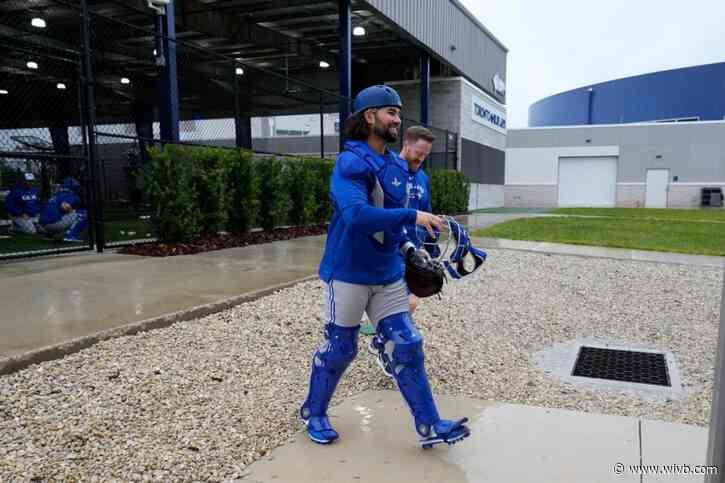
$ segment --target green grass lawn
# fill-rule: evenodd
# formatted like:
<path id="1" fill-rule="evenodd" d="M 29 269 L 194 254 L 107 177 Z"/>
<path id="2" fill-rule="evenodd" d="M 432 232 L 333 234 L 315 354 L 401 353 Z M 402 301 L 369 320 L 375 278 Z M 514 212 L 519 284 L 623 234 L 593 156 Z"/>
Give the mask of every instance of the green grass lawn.
<path id="1" fill-rule="evenodd" d="M 649 219 L 690 221 L 716 221 L 725 222 L 725 209 L 659 209 L 637 208 L 560 208 L 550 212 L 554 214 L 568 215 L 601 216 L 620 218 Z"/>
<path id="2" fill-rule="evenodd" d="M 712 210 L 672 210 L 600 209 L 595 210 L 583 209 L 555 210 L 560 214 L 586 214 L 607 217 L 601 218 L 555 217 L 519 219 L 474 231 L 475 236 L 510 239 L 651 250 L 695 254 L 725 256 L 725 225 L 719 222 L 725 220 L 721 213 Z M 694 222 L 688 220 L 702 220 L 705 222 Z"/>
<path id="3" fill-rule="evenodd" d="M 63 242 L 56 242 L 44 239 L 40 236 L 36 235 L 11 234 L 8 238 L 0 238 L 0 254 L 5 254 L 18 252 L 78 247 L 85 245 L 85 243 Z M 106 242 L 115 242 L 138 239 L 148 238 L 152 237 L 151 227 L 147 220 L 133 219 L 109 221 L 104 224 L 104 230 Z M 87 237 L 86 230 L 81 235 Z"/>

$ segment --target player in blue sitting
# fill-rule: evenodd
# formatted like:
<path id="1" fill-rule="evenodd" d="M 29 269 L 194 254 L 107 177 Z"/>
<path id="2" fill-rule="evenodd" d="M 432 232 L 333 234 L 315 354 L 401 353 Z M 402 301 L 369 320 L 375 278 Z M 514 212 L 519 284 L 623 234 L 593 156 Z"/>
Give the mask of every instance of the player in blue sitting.
<path id="1" fill-rule="evenodd" d="M 67 178 L 63 181 L 61 189 L 50 199 L 40 215 L 40 223 L 45 234 L 53 239 L 74 242 L 83 241 L 80 236 L 81 231 L 88 226 L 86 209 L 79 209 L 81 201 L 78 195 L 80 188 L 80 183 L 72 178 Z"/>
<path id="2" fill-rule="evenodd" d="M 394 378 L 412 414 L 421 446 L 426 447 L 443 442 L 451 444 L 468 436 L 467 419 L 445 420 L 439 416 L 425 371 L 422 338 L 412 321 L 401 256 L 412 258 L 421 256 L 405 234 L 405 226 L 418 225 L 430 231 L 441 228 L 441 220 L 434 215 L 408 207 L 408 166 L 385 145 L 398 139 L 401 103 L 398 93 L 388 86 L 372 86 L 360 92 L 353 103 L 354 111 L 346 125 L 347 142 L 337 159 L 330 181 L 330 193 L 334 209 L 318 274 L 325 284 L 326 319 L 325 339 L 313 357 L 308 396 L 299 412 L 311 440 L 323 444 L 330 443 L 339 437 L 327 418 L 327 409 L 338 382 L 357 353 L 357 338 L 363 311 L 367 313 L 383 343 L 390 348 Z"/>
<path id="3" fill-rule="evenodd" d="M 32 187 L 30 183 L 35 180 L 33 173 L 28 172 L 23 174 L 19 180 L 17 185 L 8 195 L 5 200 L 5 206 L 7 211 L 13 218 L 13 230 L 19 233 L 30 234 L 36 234 L 38 227 L 38 215 L 40 211 L 40 194 L 38 188 Z"/>

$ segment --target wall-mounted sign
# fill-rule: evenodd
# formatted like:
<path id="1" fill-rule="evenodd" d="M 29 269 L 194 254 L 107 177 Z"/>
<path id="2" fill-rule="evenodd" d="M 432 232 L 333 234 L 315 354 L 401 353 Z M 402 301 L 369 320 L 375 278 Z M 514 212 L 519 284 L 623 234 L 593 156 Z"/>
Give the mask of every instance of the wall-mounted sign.
<path id="1" fill-rule="evenodd" d="M 492 105 L 490 102 L 475 96 L 472 96 L 472 119 L 476 122 L 504 134 L 506 133 L 506 115 L 500 110 Z"/>
<path id="2" fill-rule="evenodd" d="M 495 74 L 492 78 L 492 82 L 494 90 L 497 94 L 501 96 L 505 96 L 506 89 L 506 85 L 504 80 L 499 74 Z"/>

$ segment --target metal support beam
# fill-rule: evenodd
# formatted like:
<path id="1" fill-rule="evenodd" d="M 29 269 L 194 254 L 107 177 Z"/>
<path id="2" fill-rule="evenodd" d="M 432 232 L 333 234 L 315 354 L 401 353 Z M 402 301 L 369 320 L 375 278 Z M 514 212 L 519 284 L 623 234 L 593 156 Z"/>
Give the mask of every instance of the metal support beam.
<path id="1" fill-rule="evenodd" d="M 95 243 L 97 252 L 102 253 L 105 244 L 103 214 L 103 198 L 101 188 L 101 177 L 102 167 L 99 162 L 97 151 L 95 132 L 96 122 L 95 95 L 95 82 L 93 72 L 93 55 L 90 31 L 90 16 L 86 0 L 81 0 L 82 20 L 81 32 L 82 44 L 82 60 L 81 99 L 83 104 L 82 115 L 84 122 L 84 134 L 88 143 L 87 161 L 88 165 L 88 178 L 85 188 L 88 196 L 87 203 L 90 218 L 89 223 L 89 244 Z"/>
<path id="2" fill-rule="evenodd" d="M 174 0 L 166 6 L 166 13 L 163 17 L 163 31 L 155 33 L 163 35 L 162 39 L 165 57 L 165 65 L 161 68 L 160 97 L 160 127 L 161 139 L 165 141 L 179 142 L 179 101 L 176 52 L 177 48 L 174 15 Z"/>
<path id="3" fill-rule="evenodd" d="M 421 51 L 420 58 L 420 120 L 422 124 L 427 126 L 429 123 L 429 104 L 430 82 L 430 55 L 425 51 Z"/>
<path id="4" fill-rule="evenodd" d="M 320 94 L 320 158 L 325 158 L 324 141 L 324 107 L 323 98 Z"/>
<path id="5" fill-rule="evenodd" d="M 342 151 L 345 139 L 343 134 L 345 125 L 350 113 L 351 85 L 352 85 L 351 64 L 352 47 L 351 40 L 351 0 L 338 0 L 339 20 L 339 50 L 338 63 L 340 94 L 343 98 L 340 103 L 340 151 Z"/>
<path id="6" fill-rule="evenodd" d="M 716 475 L 708 475 L 705 479 L 705 483 L 725 483 L 725 396 L 723 392 L 725 388 L 725 269 L 723 275 L 723 286 L 721 302 L 719 336 L 716 364 L 715 368 L 713 397 L 711 408 L 707 464 L 715 466 L 718 470 Z"/>

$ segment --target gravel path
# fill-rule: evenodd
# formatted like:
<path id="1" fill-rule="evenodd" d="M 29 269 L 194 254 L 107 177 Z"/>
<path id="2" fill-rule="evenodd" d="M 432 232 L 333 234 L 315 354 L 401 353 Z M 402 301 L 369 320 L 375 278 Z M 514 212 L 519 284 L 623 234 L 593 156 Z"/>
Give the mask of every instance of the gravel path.
<path id="1" fill-rule="evenodd" d="M 139 335 L 106 341 L 74 355 L 0 378 L 0 481 L 106 481 L 110 480 L 219 481 L 241 477 L 247 465 L 289 439 L 300 429 L 294 416 L 306 392 L 309 358 L 320 341 L 322 286 L 310 281 L 212 316 Z M 448 285 L 443 300 L 427 299 L 421 303 L 415 317 L 426 340 L 427 365 L 434 391 L 509 402 L 632 416 L 701 425 L 708 423 L 722 278 L 721 270 L 602 259 L 590 259 L 491 249 L 489 260 L 471 281 Z M 687 397 L 680 400 L 655 402 L 620 393 L 595 391 L 557 382 L 535 366 L 532 355 L 553 344 L 592 336 L 674 352 L 677 357 Z M 334 402 L 366 389 L 393 388 L 364 349 L 368 338 L 361 338 L 359 355 L 339 387 Z"/>

